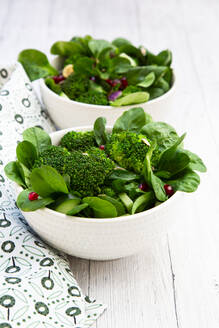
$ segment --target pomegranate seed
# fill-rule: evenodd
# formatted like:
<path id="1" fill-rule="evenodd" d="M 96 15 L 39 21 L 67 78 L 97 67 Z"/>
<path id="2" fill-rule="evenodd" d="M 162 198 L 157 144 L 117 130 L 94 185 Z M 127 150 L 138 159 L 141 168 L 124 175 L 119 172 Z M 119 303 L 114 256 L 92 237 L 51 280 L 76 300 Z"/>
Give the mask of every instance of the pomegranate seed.
<path id="1" fill-rule="evenodd" d="M 126 78 L 127 77 L 123 77 L 123 79 L 122 77 L 120 81 L 121 81 L 122 88 L 124 89 L 128 86 L 128 82 Z"/>
<path id="2" fill-rule="evenodd" d="M 111 79 L 106 79 L 106 81 L 111 87 L 113 82 Z"/>
<path id="3" fill-rule="evenodd" d="M 148 189 L 148 185 L 146 183 L 142 183 L 138 186 L 139 188 L 139 189 L 143 191 L 147 191 Z"/>
<path id="4" fill-rule="evenodd" d="M 105 150 L 105 145 L 100 145 L 99 148 L 101 150 Z"/>
<path id="5" fill-rule="evenodd" d="M 53 76 L 53 79 L 56 84 L 57 84 L 65 80 L 65 77 L 62 75 L 58 75 L 60 76 Z"/>
<path id="6" fill-rule="evenodd" d="M 174 193 L 173 187 L 171 185 L 165 184 L 164 187 L 165 191 L 167 196 L 171 197 Z"/>
<path id="7" fill-rule="evenodd" d="M 39 196 L 36 192 L 30 192 L 28 196 L 29 200 L 32 201 L 37 200 Z"/>

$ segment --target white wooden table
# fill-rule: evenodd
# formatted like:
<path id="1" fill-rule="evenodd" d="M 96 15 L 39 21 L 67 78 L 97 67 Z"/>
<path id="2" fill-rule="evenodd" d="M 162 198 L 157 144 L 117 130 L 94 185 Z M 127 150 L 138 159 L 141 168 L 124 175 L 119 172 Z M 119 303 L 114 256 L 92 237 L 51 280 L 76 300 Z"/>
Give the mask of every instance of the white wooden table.
<path id="1" fill-rule="evenodd" d="M 50 45 L 58 39 L 69 39 L 74 35 L 90 34 L 96 37 L 110 39 L 119 36 L 129 38 L 137 45 L 141 43 L 155 51 L 167 48 L 172 49 L 177 80 L 177 92 L 174 109 L 167 121 L 175 126 L 179 132 L 187 131 L 186 146 L 200 155 L 205 161 L 209 172 L 202 176 L 202 182 L 198 191 L 188 197 L 184 212 L 180 213 L 174 229 L 166 236 L 166 240 L 155 245 L 141 254 L 121 260 L 108 262 L 97 262 L 71 258 L 72 269 L 86 294 L 93 295 L 108 305 L 108 309 L 95 326 L 100 328 L 219 328 L 219 322 L 219 32 L 219 2 L 215 0 L 184 0 L 179 1 L 175 0 L 109 0 L 0 0 L 0 63 L 4 63 L 14 61 L 19 51 L 31 47 L 39 49 L 48 53 Z"/>

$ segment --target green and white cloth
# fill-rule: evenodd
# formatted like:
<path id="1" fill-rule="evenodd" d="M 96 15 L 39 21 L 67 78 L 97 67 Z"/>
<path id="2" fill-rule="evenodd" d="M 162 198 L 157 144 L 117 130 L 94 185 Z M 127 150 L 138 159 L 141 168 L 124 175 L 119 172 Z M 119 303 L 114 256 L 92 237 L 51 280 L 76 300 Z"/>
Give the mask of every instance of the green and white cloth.
<path id="1" fill-rule="evenodd" d="M 71 271 L 65 256 L 47 245 L 31 230 L 15 203 L 15 197 L 12 184 L 5 177 L 3 167 L 9 161 L 14 160 L 17 143 L 22 139 L 22 133 L 27 127 L 38 126 L 49 132 L 54 131 L 54 126 L 50 120 L 47 113 L 42 107 L 25 72 L 19 62 L 9 67 L 0 67 L 0 328 L 62 328 L 72 327 L 79 328 L 90 327 L 104 310 L 105 306 L 84 296 Z"/>

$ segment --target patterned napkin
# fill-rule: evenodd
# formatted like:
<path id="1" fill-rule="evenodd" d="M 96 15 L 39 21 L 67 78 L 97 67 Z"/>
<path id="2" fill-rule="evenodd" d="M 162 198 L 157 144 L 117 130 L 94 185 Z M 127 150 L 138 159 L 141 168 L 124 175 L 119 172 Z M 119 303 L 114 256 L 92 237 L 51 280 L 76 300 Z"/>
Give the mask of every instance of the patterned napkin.
<path id="1" fill-rule="evenodd" d="M 27 127 L 38 126 L 49 132 L 53 131 L 54 127 L 48 116 L 47 112 L 43 109 L 21 65 L 17 63 L 9 67 L 0 68 L 0 328 L 13 328 L 17 327 L 26 328 L 65 328 L 69 327 L 82 328 L 90 327 L 104 310 L 105 306 L 84 296 L 72 274 L 65 256 L 45 244 L 31 229 L 15 204 L 15 196 L 12 184 L 5 178 L 3 167 L 9 161 L 14 160 L 17 143 L 22 139 L 22 133 Z"/>

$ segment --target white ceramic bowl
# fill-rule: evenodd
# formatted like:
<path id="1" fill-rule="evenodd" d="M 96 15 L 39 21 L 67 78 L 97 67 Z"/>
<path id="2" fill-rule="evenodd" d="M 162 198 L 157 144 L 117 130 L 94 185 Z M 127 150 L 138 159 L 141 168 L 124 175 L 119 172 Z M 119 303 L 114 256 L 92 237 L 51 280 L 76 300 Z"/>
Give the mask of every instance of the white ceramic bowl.
<path id="1" fill-rule="evenodd" d="M 76 126 L 86 125 L 90 122 L 94 122 L 97 118 L 101 116 L 106 117 L 108 125 L 113 125 L 117 118 L 126 110 L 133 107 L 142 107 L 147 113 L 151 114 L 152 118 L 156 121 L 166 121 L 167 118 L 172 107 L 172 103 L 173 97 L 175 93 L 175 85 L 176 83 L 175 76 L 173 76 L 173 84 L 170 90 L 163 95 L 157 98 L 152 100 L 145 103 L 128 106 L 118 107 L 107 106 L 97 105 L 92 105 L 78 102 L 59 96 L 50 90 L 45 84 L 43 79 L 40 80 L 40 87 L 41 91 L 42 99 L 51 117 L 54 122 L 59 128 L 63 129 Z M 57 57 L 52 63 L 58 70 L 60 67 L 59 58 Z"/>
<path id="2" fill-rule="evenodd" d="M 166 233 L 172 224 L 177 218 L 183 207 L 183 193 L 176 192 L 170 199 L 158 206 L 143 212 L 132 215 L 115 218 L 102 219 L 84 218 L 68 216 L 46 208 L 31 212 L 23 212 L 23 214 L 29 224 L 40 236 L 44 240 L 54 247 L 71 255 L 83 258 L 97 260 L 106 260 L 115 259 L 128 256 L 136 253 L 147 247 L 149 248 Z M 51 134 L 52 143 L 57 145 L 64 134 L 73 128 L 55 132 Z M 82 131 L 91 130 L 92 126 L 80 128 L 74 128 L 75 131 Z M 21 191 L 22 187 L 16 186 L 17 194 Z"/>

